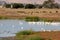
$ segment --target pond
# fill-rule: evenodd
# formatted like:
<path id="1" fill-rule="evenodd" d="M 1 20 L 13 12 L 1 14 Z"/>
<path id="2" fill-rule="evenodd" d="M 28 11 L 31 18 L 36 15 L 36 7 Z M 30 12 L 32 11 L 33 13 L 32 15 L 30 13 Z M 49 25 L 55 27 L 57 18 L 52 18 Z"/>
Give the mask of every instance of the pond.
<path id="1" fill-rule="evenodd" d="M 34 31 L 60 31 L 60 22 L 28 22 L 21 20 L 0 20 L 0 37 L 6 37 L 11 36 L 15 36 L 15 32 L 16 33 L 22 30 L 28 30 L 32 29 Z"/>

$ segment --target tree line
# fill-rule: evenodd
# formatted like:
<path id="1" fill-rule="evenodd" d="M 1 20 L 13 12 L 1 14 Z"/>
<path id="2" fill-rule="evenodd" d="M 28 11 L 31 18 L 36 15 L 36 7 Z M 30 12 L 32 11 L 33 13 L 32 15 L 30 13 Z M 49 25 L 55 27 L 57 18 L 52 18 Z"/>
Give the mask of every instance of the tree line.
<path id="1" fill-rule="evenodd" d="M 60 8 L 60 6 L 57 2 L 56 4 L 54 0 L 46 0 L 48 1 L 44 1 L 43 4 L 27 4 L 17 3 L 5 4 L 5 7 L 8 8 L 22 8 L 29 9 L 42 8 Z"/>

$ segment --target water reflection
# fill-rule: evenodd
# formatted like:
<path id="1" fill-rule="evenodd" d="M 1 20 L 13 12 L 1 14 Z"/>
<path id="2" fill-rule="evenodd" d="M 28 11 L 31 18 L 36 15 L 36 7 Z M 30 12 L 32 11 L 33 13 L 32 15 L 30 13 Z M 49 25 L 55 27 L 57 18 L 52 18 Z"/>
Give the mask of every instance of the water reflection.
<path id="1" fill-rule="evenodd" d="M 60 31 L 60 22 L 28 22 L 21 20 L 0 20 L 0 35 L 2 35 L 3 37 L 3 34 L 5 34 L 4 37 L 6 34 L 10 35 L 8 34 L 12 34 L 16 33 L 22 30 L 27 30 L 31 29 L 35 31 L 50 31 L 48 32 L 55 31 Z M 13 36 L 15 35 L 11 35 Z M 1 37 L 1 36 L 0 36 L 0 37 Z"/>

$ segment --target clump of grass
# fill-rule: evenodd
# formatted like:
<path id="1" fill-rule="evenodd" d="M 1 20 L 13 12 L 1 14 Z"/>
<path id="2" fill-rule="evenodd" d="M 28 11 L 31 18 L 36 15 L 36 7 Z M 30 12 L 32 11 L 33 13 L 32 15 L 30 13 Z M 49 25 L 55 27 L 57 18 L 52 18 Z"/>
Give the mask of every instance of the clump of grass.
<path id="1" fill-rule="evenodd" d="M 0 16 L 0 19 L 9 19 L 6 17 Z"/>
<path id="2" fill-rule="evenodd" d="M 40 21 L 40 18 L 38 17 L 27 17 L 26 16 L 25 21 L 36 21 L 34 22 Z"/>
<path id="3" fill-rule="evenodd" d="M 17 35 L 29 35 L 33 33 L 31 30 L 26 31 L 25 29 L 25 31 L 21 31 L 16 34 Z"/>
<path id="4" fill-rule="evenodd" d="M 46 18 L 40 18 L 40 21 L 48 22 L 52 22 L 54 21 Z"/>
<path id="5" fill-rule="evenodd" d="M 26 31 L 21 31 L 16 34 L 16 39 L 19 40 L 53 40 L 50 38 L 44 38 L 42 37 L 38 34 L 36 34 L 38 33 L 31 30 L 24 30 Z"/>
<path id="6" fill-rule="evenodd" d="M 25 40 L 25 38 L 29 35 L 33 34 L 34 33 L 30 30 L 24 30 L 26 31 L 21 31 L 16 34 L 16 36 L 17 40 Z"/>
<path id="7" fill-rule="evenodd" d="M 27 40 L 45 40 L 45 39 L 38 36 L 33 36 L 35 37 L 31 37 Z"/>
<path id="8" fill-rule="evenodd" d="M 53 22 L 53 20 L 45 18 L 33 17 L 27 17 L 26 16 L 25 21 L 29 21 L 27 22 L 32 21 L 36 22 L 39 21 L 49 22 Z"/>
<path id="9" fill-rule="evenodd" d="M 32 34 L 34 35 L 21 35 L 17 37 L 17 40 L 44 40 L 46 39 L 39 36 L 40 35 L 36 35 Z"/>

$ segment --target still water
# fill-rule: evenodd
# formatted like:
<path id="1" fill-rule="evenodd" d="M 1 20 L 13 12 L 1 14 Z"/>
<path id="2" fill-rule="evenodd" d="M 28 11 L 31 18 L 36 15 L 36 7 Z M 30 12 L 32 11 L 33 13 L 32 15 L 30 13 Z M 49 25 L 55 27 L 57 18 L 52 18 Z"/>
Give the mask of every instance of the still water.
<path id="1" fill-rule="evenodd" d="M 15 32 L 16 33 L 22 30 L 28 30 L 32 29 L 34 31 L 60 31 L 60 22 L 28 22 L 21 20 L 0 20 L 0 37 L 6 37 L 11 36 L 15 36 Z"/>

